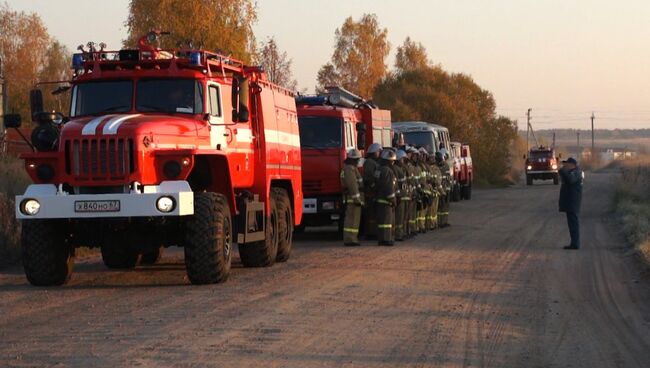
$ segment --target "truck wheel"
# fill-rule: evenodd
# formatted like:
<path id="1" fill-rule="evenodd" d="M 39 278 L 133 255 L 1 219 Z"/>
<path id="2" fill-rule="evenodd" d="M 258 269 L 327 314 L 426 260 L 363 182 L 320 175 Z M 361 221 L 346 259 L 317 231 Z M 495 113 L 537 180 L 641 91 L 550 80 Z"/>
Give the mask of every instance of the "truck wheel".
<path id="1" fill-rule="evenodd" d="M 293 225 L 293 218 L 290 199 L 285 189 L 277 188 L 272 188 L 276 195 L 277 202 L 276 203 L 278 214 L 278 244 L 276 260 L 278 262 L 285 262 L 289 259 L 292 247 Z"/>
<path id="2" fill-rule="evenodd" d="M 185 231 L 183 243 L 187 276 L 192 284 L 206 284 L 219 283 L 227 280 L 231 266 L 232 242 L 232 225 L 230 209 L 225 196 L 215 193 L 206 192 L 194 194 L 194 214 L 185 221 Z"/>
<path id="3" fill-rule="evenodd" d="M 460 185 L 458 184 L 456 184 L 452 192 L 452 199 L 454 202 L 458 202 L 461 200 Z"/>
<path id="4" fill-rule="evenodd" d="M 140 253 L 130 248 L 128 245 L 120 244 L 120 240 L 117 240 L 117 236 L 110 236 L 108 241 L 101 246 L 101 252 L 103 263 L 110 269 L 132 269 L 136 267 L 140 260 Z"/>
<path id="5" fill-rule="evenodd" d="M 526 184 L 529 186 L 533 184 L 533 181 L 532 176 L 528 175 L 526 175 Z"/>
<path id="6" fill-rule="evenodd" d="M 559 183 L 559 175 L 554 175 L 553 179 L 553 183 L 554 185 L 558 185 Z"/>
<path id="7" fill-rule="evenodd" d="M 31 284 L 37 286 L 53 286 L 65 284 L 70 278 L 73 271 L 73 249 L 66 241 L 65 235 L 60 229 L 57 223 L 51 220 L 29 220 L 22 223 L 22 261 L 26 277 Z"/>
<path id="8" fill-rule="evenodd" d="M 141 257 L 140 263 L 144 265 L 153 265 L 157 263 L 161 258 L 163 252 L 163 248 L 159 247 L 158 249 L 148 252 L 142 254 Z"/>
<path id="9" fill-rule="evenodd" d="M 270 199 L 270 212 L 267 216 L 265 230 L 265 239 L 261 241 L 243 244 L 239 244 L 239 252 L 242 263 L 245 267 L 264 267 L 272 265 L 276 260 L 278 253 L 279 232 L 278 223 L 277 193 L 272 189 Z"/>

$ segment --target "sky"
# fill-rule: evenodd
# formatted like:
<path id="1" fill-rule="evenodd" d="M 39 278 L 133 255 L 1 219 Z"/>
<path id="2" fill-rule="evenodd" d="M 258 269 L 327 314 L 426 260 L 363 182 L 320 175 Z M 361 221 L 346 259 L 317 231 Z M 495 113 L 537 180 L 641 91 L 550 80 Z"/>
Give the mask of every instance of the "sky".
<path id="1" fill-rule="evenodd" d="M 469 74 L 483 88 L 492 92 L 496 100 L 498 113 L 518 120 L 520 127 L 525 129 L 526 111 L 530 107 L 534 129 L 570 128 L 585 129 L 590 127 L 590 116 L 594 111 L 596 128 L 650 128 L 650 0 L 453 0 L 330 0 L 324 1 L 258 0 L 258 21 L 254 28 L 257 39 L 261 41 L 272 35 L 293 60 L 293 72 L 301 87 L 313 92 L 318 69 L 329 60 L 333 51 L 334 32 L 349 15 L 358 20 L 363 13 L 376 13 L 382 27 L 387 28 L 392 48 L 387 64 L 392 67 L 396 48 L 408 36 L 424 45 L 432 62 L 449 71 Z M 49 32 L 72 50 L 88 41 L 105 42 L 116 49 L 127 33 L 124 25 L 128 12 L 128 0 L 9 0 L 8 4 L 13 9 L 39 13 L 48 28 Z"/>

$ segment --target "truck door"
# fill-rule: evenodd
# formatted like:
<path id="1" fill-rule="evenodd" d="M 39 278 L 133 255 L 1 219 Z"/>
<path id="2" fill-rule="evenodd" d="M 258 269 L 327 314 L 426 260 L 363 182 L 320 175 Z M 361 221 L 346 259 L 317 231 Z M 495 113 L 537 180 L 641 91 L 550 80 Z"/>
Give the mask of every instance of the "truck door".
<path id="1" fill-rule="evenodd" d="M 218 149 L 226 151 L 228 146 L 228 140 L 229 136 L 224 121 L 221 94 L 221 87 L 217 83 L 209 82 L 208 85 L 209 116 L 209 121 L 211 125 L 210 130 L 210 144 L 212 149 Z"/>

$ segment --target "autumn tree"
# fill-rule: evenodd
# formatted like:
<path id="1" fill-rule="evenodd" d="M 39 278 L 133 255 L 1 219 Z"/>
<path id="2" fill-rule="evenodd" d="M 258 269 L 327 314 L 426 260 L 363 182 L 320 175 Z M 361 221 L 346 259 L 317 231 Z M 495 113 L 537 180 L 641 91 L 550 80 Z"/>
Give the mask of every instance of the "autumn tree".
<path id="1" fill-rule="evenodd" d="M 30 114 L 29 103 L 29 92 L 37 81 L 41 65 L 46 56 L 50 38 L 40 17 L 34 13 L 17 12 L 9 8 L 8 3 L 0 4 L 0 58 L 3 62 L 3 73 L 7 84 L 8 104 L 8 110 L 4 113 L 19 113 L 23 119 L 29 121 Z"/>
<path id="2" fill-rule="evenodd" d="M 385 62 L 390 50 L 390 44 L 387 39 L 387 29 L 380 27 L 376 14 L 364 14 L 358 22 L 348 17 L 340 28 L 335 30 L 335 48 L 330 62 L 325 64 L 318 73 L 318 85 L 317 89 L 321 90 L 325 87 L 332 84 L 339 85 L 366 98 L 370 98 L 375 88 L 387 73 L 387 67 Z"/>
<path id="3" fill-rule="evenodd" d="M 252 0 L 205 0 L 197 1 L 175 0 L 131 0 L 129 4 L 129 14 L 125 24 L 128 29 L 128 38 L 123 42 L 125 46 L 135 47 L 139 38 L 152 30 L 170 31 L 170 35 L 161 40 L 161 47 L 171 48 L 176 47 L 178 43 L 185 43 L 190 39 L 195 47 L 201 46 L 205 49 L 212 50 L 217 50 L 248 63 L 252 60 L 255 53 L 255 40 L 253 26 L 257 19 L 256 3 Z"/>
<path id="4" fill-rule="evenodd" d="M 425 47 L 421 43 L 412 41 L 410 37 L 407 37 L 402 45 L 398 47 L 396 56 L 395 65 L 396 72 L 400 73 L 412 70 L 424 68 L 428 67 L 430 64 Z"/>
<path id="5" fill-rule="evenodd" d="M 383 108 L 392 110 L 392 120 L 419 120 L 440 124 L 448 128 L 453 139 L 471 145 L 474 164 L 478 181 L 483 183 L 502 184 L 511 165 L 510 149 L 516 136 L 516 127 L 515 122 L 507 118 L 496 115 L 496 104 L 492 94 L 475 83 L 472 78 L 464 74 L 450 74 L 438 66 L 428 66 L 390 74 L 375 90 L 375 102 Z"/>
<path id="6" fill-rule="evenodd" d="M 37 75 L 39 81 L 66 81 L 70 79 L 72 72 L 70 67 L 71 63 L 71 55 L 68 49 L 62 44 L 55 40 L 50 45 L 47 49 L 45 55 L 45 62 Z M 48 85 L 43 87 L 44 95 L 44 108 L 50 109 L 67 113 L 69 109 L 69 105 L 70 97 L 69 93 L 57 94 L 52 94 L 60 85 Z"/>
<path id="7" fill-rule="evenodd" d="M 274 83 L 285 87 L 291 90 L 297 90 L 297 81 L 293 78 L 293 74 L 291 69 L 292 63 L 292 59 L 290 59 L 285 51 L 280 50 L 274 38 L 270 37 L 264 42 L 260 44 L 257 58 L 257 62 L 263 67 L 267 74 L 270 81 Z"/>

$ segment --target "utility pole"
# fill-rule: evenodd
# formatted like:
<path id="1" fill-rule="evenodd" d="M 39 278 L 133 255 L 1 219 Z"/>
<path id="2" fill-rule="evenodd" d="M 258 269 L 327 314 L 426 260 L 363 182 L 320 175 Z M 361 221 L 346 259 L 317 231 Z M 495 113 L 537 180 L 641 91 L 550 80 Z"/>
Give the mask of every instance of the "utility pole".
<path id="1" fill-rule="evenodd" d="M 531 115 L 530 117 L 531 111 L 533 109 L 529 108 L 527 111 L 527 128 L 526 151 L 528 155 L 529 149 L 529 140 L 530 130 L 531 124 L 530 126 Z"/>
<path id="2" fill-rule="evenodd" d="M 556 133 L 557 132 L 553 131 L 552 142 L 552 148 L 555 148 L 556 142 Z"/>
<path id="3" fill-rule="evenodd" d="M 595 162 L 597 156 L 596 155 L 595 148 L 594 129 L 594 121 L 595 117 L 594 112 L 592 112 L 591 119 L 591 148 L 592 158 L 592 162 Z"/>
<path id="4" fill-rule="evenodd" d="M 576 155 L 578 159 L 581 159 L 581 154 L 580 137 L 580 132 L 579 130 L 576 132 L 577 136 L 577 155 Z"/>

